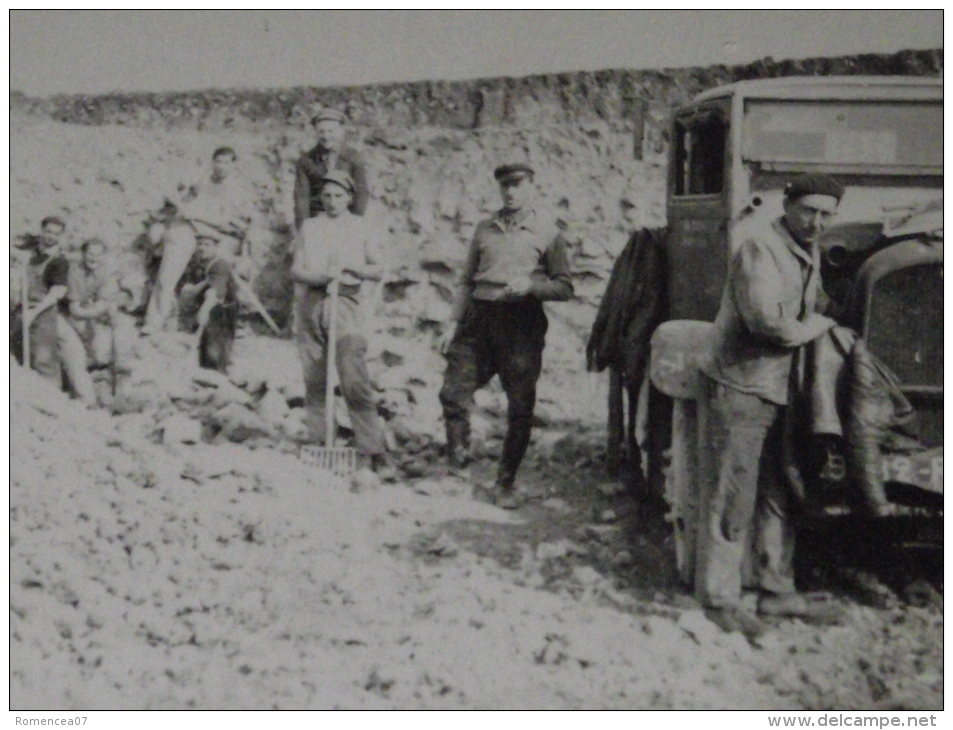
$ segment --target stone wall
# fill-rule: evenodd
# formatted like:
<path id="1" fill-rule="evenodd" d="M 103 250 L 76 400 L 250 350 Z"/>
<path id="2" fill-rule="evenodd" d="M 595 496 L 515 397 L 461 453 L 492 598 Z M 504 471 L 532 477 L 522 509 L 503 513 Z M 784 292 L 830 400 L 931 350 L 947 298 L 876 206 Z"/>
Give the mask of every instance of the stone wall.
<path id="1" fill-rule="evenodd" d="M 935 49 L 883 54 L 864 54 L 840 57 L 774 61 L 771 57 L 745 65 L 653 70 L 624 69 L 456 81 L 435 81 L 326 88 L 304 87 L 276 90 L 209 90 L 192 92 L 57 96 L 36 100 L 14 92 L 11 103 L 15 109 L 69 123 L 94 125 L 107 124 L 203 129 L 247 129 L 257 131 L 265 127 L 304 126 L 309 106 L 320 103 L 347 109 L 349 116 L 359 127 L 435 127 L 466 130 L 503 126 L 531 126 L 537 124 L 570 124 L 598 118 L 610 124 L 614 131 L 630 130 L 639 123 L 645 102 L 668 107 L 681 104 L 704 89 L 730 82 L 760 78 L 808 75 L 939 75 L 943 68 L 943 50 Z"/>

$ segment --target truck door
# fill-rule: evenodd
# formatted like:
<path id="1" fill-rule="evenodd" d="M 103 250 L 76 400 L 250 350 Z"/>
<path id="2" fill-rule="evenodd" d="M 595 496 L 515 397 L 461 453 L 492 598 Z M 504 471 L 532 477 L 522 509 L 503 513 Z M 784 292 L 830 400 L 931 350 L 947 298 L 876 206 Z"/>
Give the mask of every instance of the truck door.
<path id="1" fill-rule="evenodd" d="M 730 101 L 724 98 L 680 113 L 675 118 L 669 178 L 667 212 L 669 225 L 670 299 L 670 318 L 712 321 L 717 313 L 728 264 L 729 178 L 728 174 Z"/>

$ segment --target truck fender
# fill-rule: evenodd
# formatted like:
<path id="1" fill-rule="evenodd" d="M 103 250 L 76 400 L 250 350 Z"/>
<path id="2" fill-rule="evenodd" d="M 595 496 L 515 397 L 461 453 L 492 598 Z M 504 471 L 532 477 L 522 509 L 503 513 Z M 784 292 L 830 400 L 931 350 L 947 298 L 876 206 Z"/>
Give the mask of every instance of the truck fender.
<path id="1" fill-rule="evenodd" d="M 650 375 L 652 386 L 672 400 L 670 418 L 670 447 L 662 458 L 664 478 L 663 495 L 669 507 L 667 518 L 673 525 L 677 568 L 681 581 L 687 586 L 693 586 L 698 562 L 699 535 L 702 504 L 699 488 L 704 468 L 700 461 L 704 457 L 699 448 L 700 435 L 706 432 L 708 390 L 698 367 L 706 355 L 712 327 L 710 323 L 691 320 L 674 320 L 659 325 L 651 338 Z"/>
<path id="2" fill-rule="evenodd" d="M 712 327 L 711 323 L 692 320 L 674 320 L 661 324 L 653 333 L 650 344 L 650 376 L 652 385 L 664 394 L 677 399 L 697 400 L 702 393 L 703 382 L 699 367 L 707 352 Z"/>

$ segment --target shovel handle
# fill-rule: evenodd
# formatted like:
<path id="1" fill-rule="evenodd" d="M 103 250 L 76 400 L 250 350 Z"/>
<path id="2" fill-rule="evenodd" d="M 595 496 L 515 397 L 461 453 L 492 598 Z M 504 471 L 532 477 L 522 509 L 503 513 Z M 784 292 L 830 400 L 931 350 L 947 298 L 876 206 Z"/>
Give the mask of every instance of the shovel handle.
<path id="1" fill-rule="evenodd" d="M 333 370 L 336 366 L 337 332 L 337 311 L 339 283 L 337 277 L 329 283 L 327 288 L 329 301 L 328 307 L 329 313 L 327 360 L 325 413 L 326 423 L 325 448 L 333 447 L 334 416 L 335 401 L 334 397 Z"/>
<path id="2" fill-rule="evenodd" d="M 21 323 L 22 345 L 23 365 L 27 368 L 31 367 L 30 335 L 30 324 L 27 319 L 28 305 L 28 262 L 24 261 L 20 271 L 20 290 L 21 312 Z"/>

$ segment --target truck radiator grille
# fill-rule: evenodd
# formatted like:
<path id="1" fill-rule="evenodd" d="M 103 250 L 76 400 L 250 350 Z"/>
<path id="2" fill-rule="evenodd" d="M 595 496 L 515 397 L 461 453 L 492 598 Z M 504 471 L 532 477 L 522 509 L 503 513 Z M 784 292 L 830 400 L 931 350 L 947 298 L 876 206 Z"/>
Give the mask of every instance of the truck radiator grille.
<path id="1" fill-rule="evenodd" d="M 874 284 L 868 313 L 866 338 L 870 349 L 896 374 L 920 415 L 921 436 L 926 445 L 942 444 L 942 394 L 943 372 L 943 277 L 941 264 L 924 264 L 899 270 L 885 276 Z"/>

